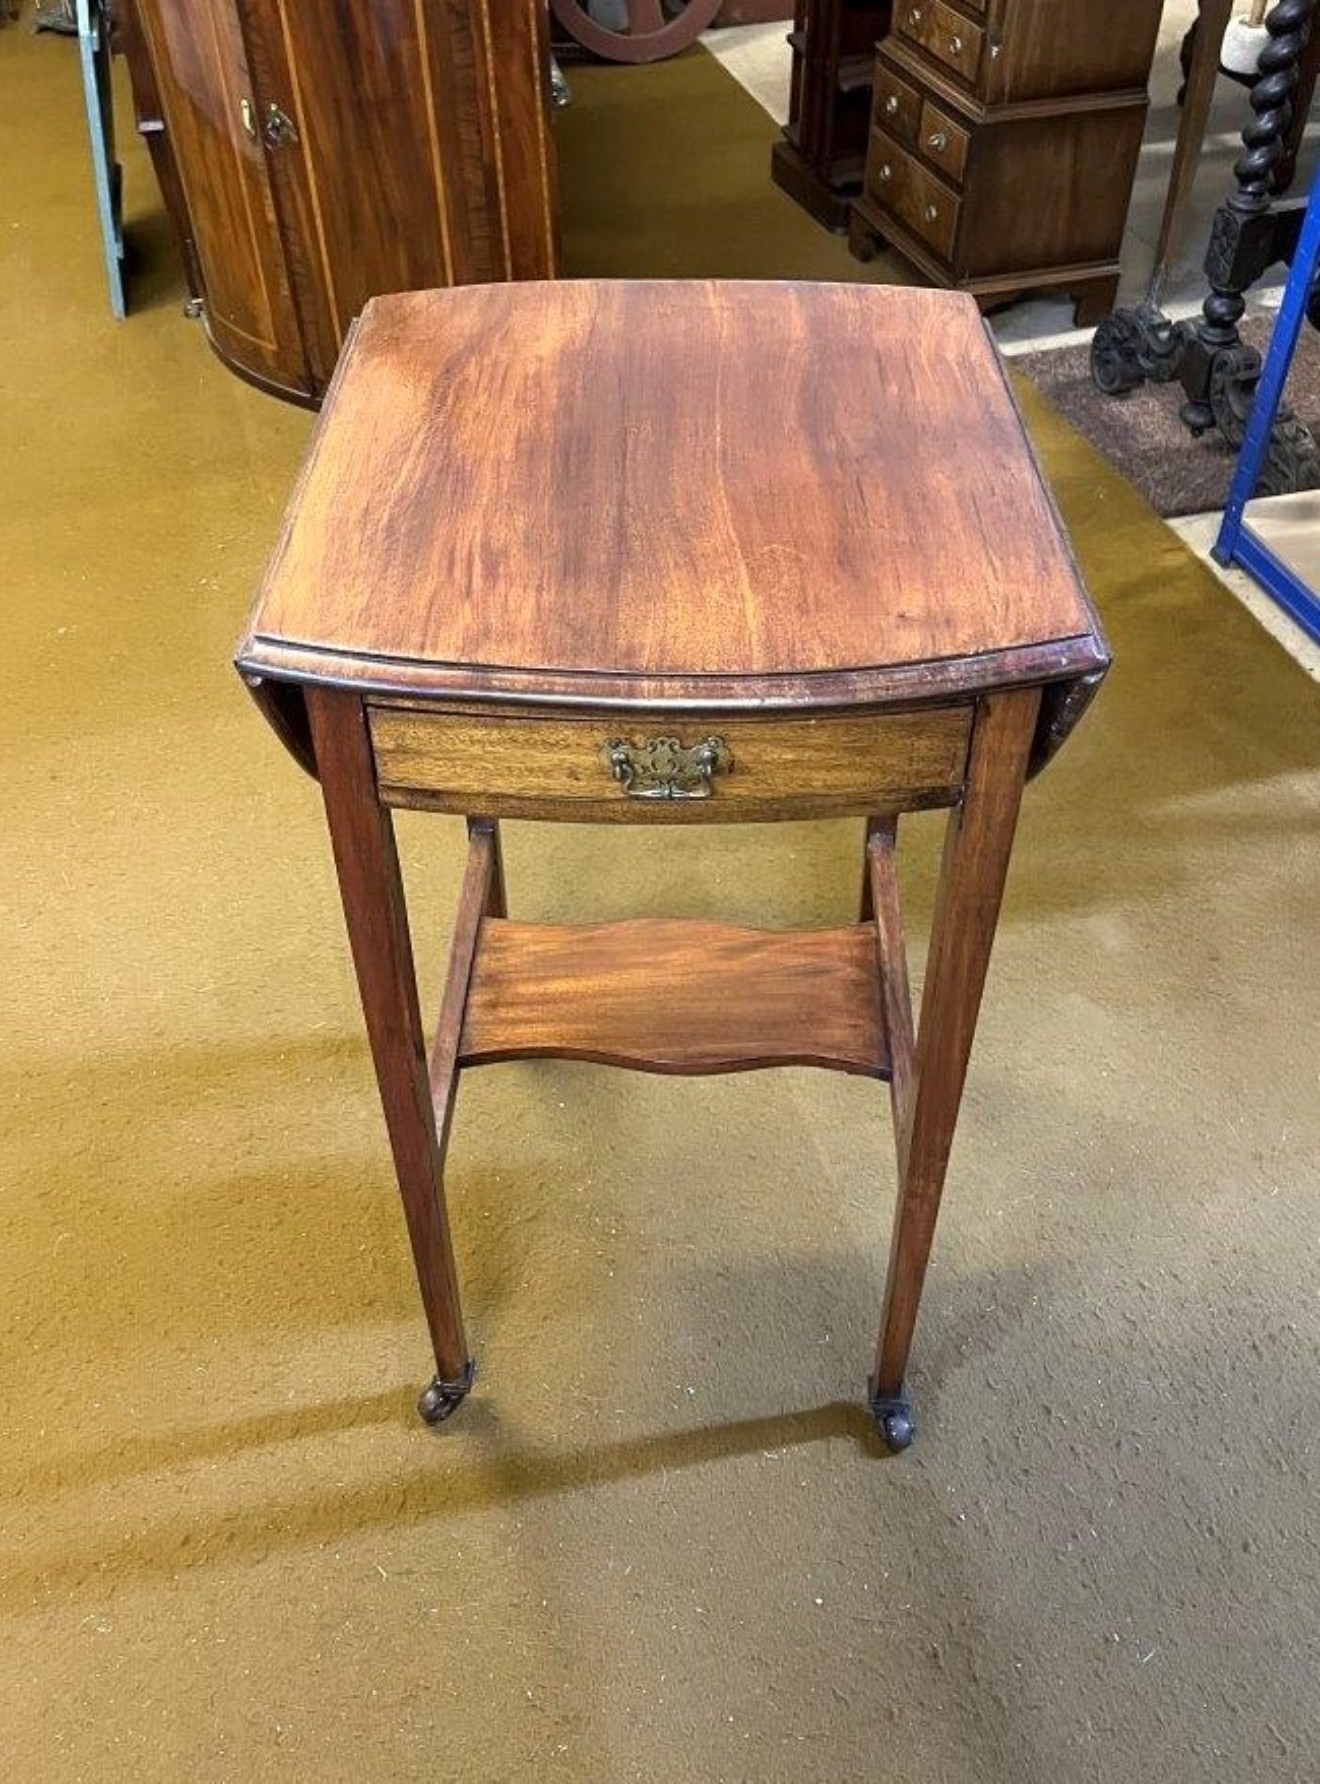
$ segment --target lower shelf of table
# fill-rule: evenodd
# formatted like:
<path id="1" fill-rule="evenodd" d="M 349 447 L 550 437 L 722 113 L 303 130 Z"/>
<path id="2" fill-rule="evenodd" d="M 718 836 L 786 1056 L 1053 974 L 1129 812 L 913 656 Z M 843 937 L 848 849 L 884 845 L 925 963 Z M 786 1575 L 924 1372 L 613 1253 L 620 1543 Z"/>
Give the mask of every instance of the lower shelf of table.
<path id="1" fill-rule="evenodd" d="M 487 917 L 481 921 L 457 1051 L 459 1067 L 526 1057 L 563 1057 L 673 1074 L 715 1073 L 791 1064 L 817 1065 L 882 1079 L 890 1076 L 875 923 L 825 930 L 768 931 L 693 919 L 638 919 L 595 925 L 551 926 Z"/>

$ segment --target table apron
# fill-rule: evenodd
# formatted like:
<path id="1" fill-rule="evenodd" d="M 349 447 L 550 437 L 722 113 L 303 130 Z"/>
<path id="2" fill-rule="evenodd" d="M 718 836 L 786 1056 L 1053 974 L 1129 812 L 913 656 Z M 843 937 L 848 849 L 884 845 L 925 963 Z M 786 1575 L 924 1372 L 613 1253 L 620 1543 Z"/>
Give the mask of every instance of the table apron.
<path id="1" fill-rule="evenodd" d="M 728 822 L 875 813 L 953 804 L 964 782 L 974 708 L 971 701 L 902 711 L 724 718 L 708 714 L 495 715 L 369 702 L 367 714 L 380 798 L 386 805 L 464 814 L 597 822 Z"/>

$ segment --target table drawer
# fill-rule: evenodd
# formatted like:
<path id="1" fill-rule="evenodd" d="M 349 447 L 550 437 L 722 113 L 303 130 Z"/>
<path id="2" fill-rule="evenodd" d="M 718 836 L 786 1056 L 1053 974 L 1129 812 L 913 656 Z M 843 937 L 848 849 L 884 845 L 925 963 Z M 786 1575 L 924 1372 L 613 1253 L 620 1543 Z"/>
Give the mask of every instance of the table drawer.
<path id="1" fill-rule="evenodd" d="M 922 107 L 918 144 L 921 155 L 954 183 L 961 187 L 971 135 L 951 115 L 927 100 Z"/>
<path id="2" fill-rule="evenodd" d="M 960 210 L 960 199 L 893 140 L 873 131 L 866 166 L 866 186 L 868 194 L 931 247 L 943 259 L 952 261 Z"/>
<path id="3" fill-rule="evenodd" d="M 871 813 L 951 803 L 962 786 L 972 711 L 968 704 L 894 713 L 842 714 L 811 718 L 719 718 L 704 714 L 658 716 L 653 720 L 618 715 L 560 718 L 371 704 L 368 717 L 381 799 L 387 804 L 469 814 L 611 821 L 691 822 Z"/>
<path id="4" fill-rule="evenodd" d="M 896 15 L 897 28 L 901 34 L 919 45 L 928 54 L 970 84 L 974 84 L 979 73 L 985 39 L 985 29 L 937 0 L 901 0 Z"/>
<path id="5" fill-rule="evenodd" d="M 872 123 L 907 145 L 914 146 L 918 135 L 922 102 L 918 91 L 901 80 L 881 63 L 877 62 L 873 83 Z"/>

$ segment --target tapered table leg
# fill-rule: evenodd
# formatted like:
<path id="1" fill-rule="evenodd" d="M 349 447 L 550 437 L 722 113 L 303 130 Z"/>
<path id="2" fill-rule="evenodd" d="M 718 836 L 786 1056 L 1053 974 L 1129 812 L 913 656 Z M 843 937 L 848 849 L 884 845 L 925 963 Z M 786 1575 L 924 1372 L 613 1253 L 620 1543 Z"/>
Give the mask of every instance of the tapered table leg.
<path id="1" fill-rule="evenodd" d="M 974 728 L 964 797 L 949 819 L 930 941 L 906 1123 L 898 1135 L 899 1191 L 870 1401 L 881 1434 L 892 1449 L 901 1449 L 913 1440 L 914 1424 L 904 1378 L 996 925 L 1039 705 L 1039 690 L 1028 689 L 984 698 Z"/>
<path id="2" fill-rule="evenodd" d="M 405 901 L 390 811 L 379 803 L 364 710 L 359 697 L 331 688 L 309 687 L 306 698 L 316 759 L 367 1030 L 437 1369 L 436 1377 L 418 1402 L 425 1420 L 437 1424 L 456 1408 L 472 1385 L 473 1365 L 468 1354 L 442 1181 L 442 1158 L 432 1100 Z"/>

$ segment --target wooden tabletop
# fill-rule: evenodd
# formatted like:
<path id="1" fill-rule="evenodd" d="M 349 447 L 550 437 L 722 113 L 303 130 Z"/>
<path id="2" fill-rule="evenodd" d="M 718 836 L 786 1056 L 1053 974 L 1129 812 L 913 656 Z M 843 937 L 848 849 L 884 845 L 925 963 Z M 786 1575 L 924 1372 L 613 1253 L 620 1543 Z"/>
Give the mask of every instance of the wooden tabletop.
<path id="1" fill-rule="evenodd" d="M 345 352 L 238 660 L 249 677 L 319 681 L 428 696 L 769 706 L 903 700 L 1026 681 L 1066 681 L 1104 668 L 1106 647 L 975 302 L 963 294 L 906 288 L 745 282 L 586 281 L 467 287 L 373 298 Z"/>

